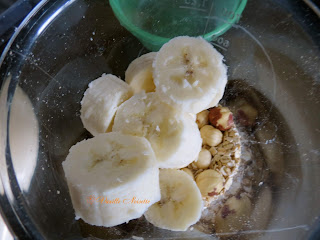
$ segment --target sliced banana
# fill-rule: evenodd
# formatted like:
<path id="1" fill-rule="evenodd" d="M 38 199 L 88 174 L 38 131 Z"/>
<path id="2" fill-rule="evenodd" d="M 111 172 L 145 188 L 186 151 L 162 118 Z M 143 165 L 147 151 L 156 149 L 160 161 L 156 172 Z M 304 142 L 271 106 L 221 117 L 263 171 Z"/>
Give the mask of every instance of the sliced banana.
<path id="1" fill-rule="evenodd" d="M 186 166 L 196 159 L 201 149 L 202 140 L 197 125 L 193 119 L 188 113 L 184 113 L 175 109 L 159 100 L 158 96 L 154 93 L 141 93 L 134 96 L 120 106 L 116 115 L 113 127 L 113 131 L 120 132 L 131 135 L 144 137 L 149 140 L 154 151 L 160 168 L 182 168 Z"/>
<path id="2" fill-rule="evenodd" d="M 197 222 L 200 218 L 203 207 L 203 203 L 200 192 L 197 186 L 190 176 L 183 171 L 174 169 L 164 169 L 160 171 L 161 200 L 150 207 L 146 213 L 144 214 L 147 220 L 157 227 L 174 231 L 184 231 Z"/>
<path id="3" fill-rule="evenodd" d="M 113 120 L 118 107 L 122 103 L 131 97 L 133 93 L 129 85 L 120 79 L 113 75 L 109 74 L 105 75 L 105 74 L 99 78 L 93 81 L 89 84 L 89 88 L 85 91 L 84 96 L 81 102 L 81 119 L 84 126 L 93 136 L 95 136 L 100 133 L 110 132 Z"/>
<path id="4" fill-rule="evenodd" d="M 153 69 L 152 65 L 154 60 L 157 53 L 153 52 L 148 53 L 143 55 L 131 62 L 128 68 L 125 73 L 125 80 L 132 88 L 135 94 L 143 91 L 148 92 L 154 92 L 155 90 L 155 86 L 153 80 Z"/>
<path id="5" fill-rule="evenodd" d="M 154 82 L 156 87 L 156 91 L 164 102 L 176 106 L 187 112 L 198 113 L 210 107 L 216 106 L 223 95 L 227 79 L 227 72 L 226 67 L 223 63 L 223 56 L 217 51 L 207 42 L 201 38 L 183 36 L 174 38 L 164 45 L 159 51 L 153 64 L 154 70 Z"/>
<path id="6" fill-rule="evenodd" d="M 63 163 L 63 167 L 67 181 L 75 213 L 77 219 L 81 218 L 88 223 L 93 225 L 109 227 L 124 223 L 142 216 L 145 211 L 154 203 L 160 200 L 159 170 L 158 170 L 154 153 L 149 142 L 144 138 L 125 135 L 118 133 L 105 133 L 88 140 L 84 140 L 71 147 L 70 151 L 66 159 Z M 140 200 L 145 202 L 140 204 L 133 202 Z M 109 204 L 107 201 L 115 201 Z"/>

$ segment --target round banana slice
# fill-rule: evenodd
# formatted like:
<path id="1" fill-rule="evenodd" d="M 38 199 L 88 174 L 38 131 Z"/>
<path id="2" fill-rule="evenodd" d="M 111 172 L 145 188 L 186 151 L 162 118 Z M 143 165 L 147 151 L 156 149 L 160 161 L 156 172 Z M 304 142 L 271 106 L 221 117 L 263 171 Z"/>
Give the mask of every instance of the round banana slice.
<path id="1" fill-rule="evenodd" d="M 210 107 L 216 106 L 222 97 L 224 92 L 225 86 L 227 82 L 227 74 L 226 67 L 223 63 L 223 56 L 213 48 L 213 46 L 201 38 L 189 37 L 184 36 L 174 38 L 164 45 L 159 51 L 154 62 L 154 82 L 156 86 L 156 91 L 164 102 L 176 106 L 187 112 L 198 113 Z"/>
<path id="2" fill-rule="evenodd" d="M 150 207 L 146 213 L 144 214 L 147 220 L 157 227 L 174 231 L 184 231 L 197 222 L 200 218 L 203 207 L 203 203 L 200 192 L 197 186 L 190 176 L 182 170 L 168 169 L 160 170 L 161 200 Z"/>
<path id="3" fill-rule="evenodd" d="M 67 181 L 75 213 L 77 219 L 81 218 L 86 222 L 93 225 L 109 227 L 124 223 L 142 216 L 145 211 L 154 203 L 160 200 L 159 170 L 158 170 L 154 153 L 149 142 L 144 138 L 125 135 L 118 133 L 105 133 L 88 140 L 84 140 L 71 147 L 70 151 L 66 159 L 63 163 L 63 167 Z"/>
<path id="4" fill-rule="evenodd" d="M 93 136 L 95 136 L 100 133 L 103 133 L 111 131 L 112 125 L 113 120 L 116 112 L 119 105 L 131 97 L 133 93 L 129 85 L 120 79 L 113 75 L 109 74 L 104 74 L 99 78 L 93 81 L 89 84 L 89 88 L 85 91 L 84 96 L 81 102 L 81 119 L 84 126 Z"/>
<path id="5" fill-rule="evenodd" d="M 143 91 L 148 92 L 154 92 L 155 90 L 155 86 L 153 80 L 153 69 L 152 65 L 154 60 L 157 53 L 153 52 L 148 53 L 143 55 L 131 62 L 128 68 L 125 73 L 125 80 L 132 88 L 135 94 Z"/>
<path id="6" fill-rule="evenodd" d="M 154 151 L 160 168 L 182 168 L 186 166 L 196 159 L 201 149 L 202 140 L 197 125 L 190 114 L 181 112 L 161 101 L 155 93 L 141 93 L 134 96 L 120 106 L 116 115 L 113 127 L 113 131 L 131 135 L 144 137 L 149 140 Z"/>

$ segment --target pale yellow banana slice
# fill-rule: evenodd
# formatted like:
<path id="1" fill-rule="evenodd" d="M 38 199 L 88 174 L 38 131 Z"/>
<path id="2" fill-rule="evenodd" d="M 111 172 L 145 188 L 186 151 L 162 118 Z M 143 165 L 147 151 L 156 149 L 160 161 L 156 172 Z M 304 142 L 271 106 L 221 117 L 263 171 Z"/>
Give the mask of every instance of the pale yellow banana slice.
<path id="1" fill-rule="evenodd" d="M 201 38 L 189 37 L 183 36 L 174 38 L 164 45 L 159 51 L 153 64 L 154 70 L 153 76 L 156 87 L 156 91 L 162 100 L 187 112 L 198 113 L 210 107 L 217 105 L 223 95 L 227 79 L 227 74 L 226 67 L 223 63 L 223 56 L 213 48 L 213 46 Z"/>
<path id="2" fill-rule="evenodd" d="M 109 227 L 124 223 L 142 216 L 145 211 L 154 203 L 160 200 L 159 171 L 157 167 L 155 156 L 150 144 L 145 138 L 125 135 L 118 133 L 105 133 L 88 140 L 84 140 L 71 147 L 70 151 L 66 159 L 63 163 L 63 167 L 67 181 L 75 213 L 77 219 L 81 218 L 86 222 L 93 225 Z"/>
<path id="3" fill-rule="evenodd" d="M 174 231 L 184 231 L 197 222 L 200 218 L 203 207 L 203 203 L 200 192 L 195 182 L 188 174 L 181 170 L 171 169 L 164 169 L 160 171 L 161 200 L 150 207 L 146 213 L 144 214 L 147 220 L 157 227 Z"/>
<path id="4" fill-rule="evenodd" d="M 143 91 L 148 92 L 154 92 L 155 90 L 155 86 L 153 80 L 153 69 L 152 65 L 154 60 L 157 53 L 153 52 L 148 53 L 143 55 L 131 62 L 128 68 L 125 73 L 125 80 L 132 88 L 135 94 Z"/>
<path id="5" fill-rule="evenodd" d="M 99 78 L 93 81 L 89 84 L 89 88 L 85 91 L 84 96 L 81 102 L 81 119 L 84 126 L 93 136 L 95 136 L 100 133 L 104 133 L 110 131 L 115 114 L 119 105 L 125 101 L 133 95 L 132 91 L 129 85 L 120 79 L 113 75 L 109 74 L 104 74 Z"/>
<path id="6" fill-rule="evenodd" d="M 116 131 L 132 135 L 145 137 L 149 140 L 154 151 L 160 168 L 182 168 L 186 166 L 196 159 L 201 149 L 202 140 L 197 125 L 190 114 L 181 112 L 174 108 L 159 100 L 158 96 L 154 93 L 141 93 L 134 96 L 122 104 L 119 108 L 116 115 L 113 127 L 113 131 Z"/>

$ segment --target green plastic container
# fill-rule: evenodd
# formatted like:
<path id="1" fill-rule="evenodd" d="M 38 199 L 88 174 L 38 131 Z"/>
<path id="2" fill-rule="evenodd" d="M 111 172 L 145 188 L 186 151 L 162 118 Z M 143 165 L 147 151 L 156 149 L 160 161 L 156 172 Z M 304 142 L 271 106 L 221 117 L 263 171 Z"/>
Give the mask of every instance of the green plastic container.
<path id="1" fill-rule="evenodd" d="M 110 4 L 116 16 L 119 20 L 121 24 L 140 40 L 148 50 L 156 51 L 160 49 L 162 45 L 174 37 L 186 35 L 191 36 L 200 36 L 209 41 L 214 37 L 222 34 L 228 30 L 231 26 L 239 20 L 242 12 L 246 6 L 247 0 L 110 0 Z"/>

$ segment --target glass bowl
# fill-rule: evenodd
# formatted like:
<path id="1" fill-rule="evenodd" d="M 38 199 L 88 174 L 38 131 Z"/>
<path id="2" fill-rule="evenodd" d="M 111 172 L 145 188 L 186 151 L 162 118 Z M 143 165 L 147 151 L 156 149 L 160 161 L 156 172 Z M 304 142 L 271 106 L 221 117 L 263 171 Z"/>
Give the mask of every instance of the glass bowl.
<path id="1" fill-rule="evenodd" d="M 65 160 L 70 147 L 79 141 L 91 137 L 83 127 L 80 118 L 80 102 L 89 82 L 105 73 L 111 73 L 124 79 L 124 72 L 132 60 L 149 51 L 140 40 L 120 24 L 108 1 L 62 0 L 53 1 L 42 0 L 16 30 L 0 59 L 0 78 L 2 85 L 0 96 L 0 207 L 2 216 L 13 235 L 21 239 L 130 239 L 140 237 L 147 239 L 213 239 L 227 235 L 199 231 L 173 232 L 156 228 L 142 218 L 113 228 L 93 227 L 80 220 L 76 221 L 61 163 Z M 307 239 L 316 236 L 320 212 L 320 164 L 319 160 L 320 132 L 319 43 L 318 28 L 319 18 L 301 2 L 263 0 L 249 1 L 239 23 L 234 23 L 226 33 L 209 41 L 225 56 L 229 81 L 222 103 L 228 106 L 237 114 L 239 107 L 236 102 L 245 100 L 258 111 L 258 121 L 255 126 L 249 127 L 237 125 L 251 137 L 244 143 L 251 145 L 256 157 L 265 162 L 260 171 L 269 171 L 271 175 L 268 181 L 261 184 L 261 188 L 252 190 L 257 194 L 266 185 L 270 187 L 272 194 L 272 201 L 268 203 L 261 214 L 265 221 L 252 229 L 241 232 L 227 233 L 235 238 L 286 239 Z"/>

